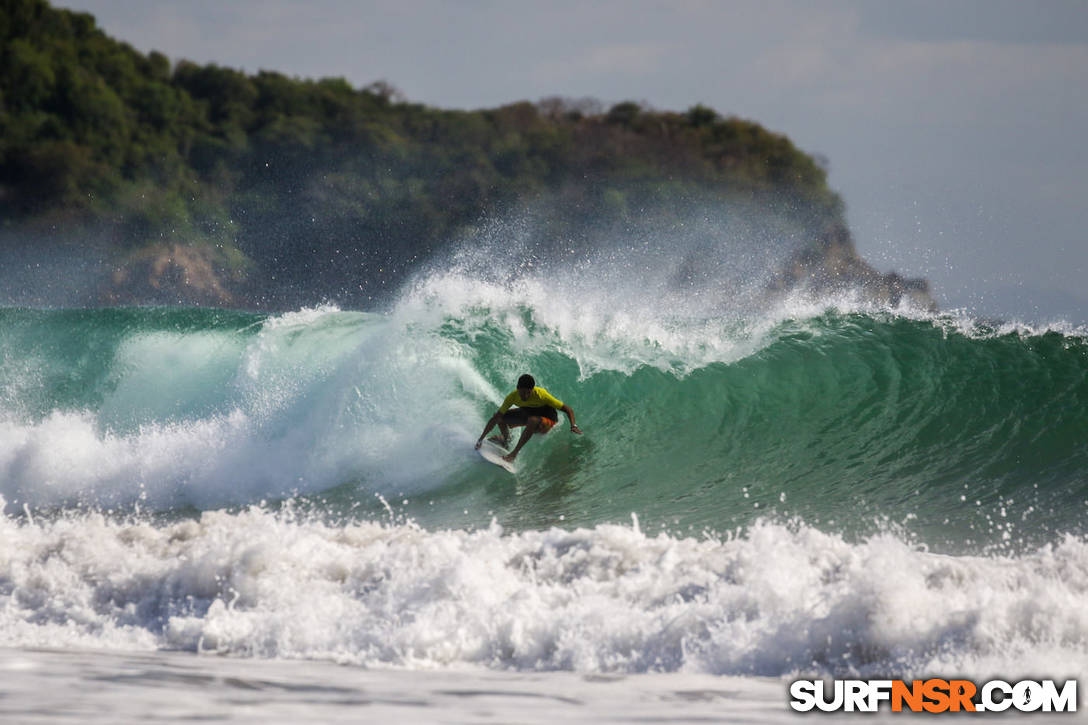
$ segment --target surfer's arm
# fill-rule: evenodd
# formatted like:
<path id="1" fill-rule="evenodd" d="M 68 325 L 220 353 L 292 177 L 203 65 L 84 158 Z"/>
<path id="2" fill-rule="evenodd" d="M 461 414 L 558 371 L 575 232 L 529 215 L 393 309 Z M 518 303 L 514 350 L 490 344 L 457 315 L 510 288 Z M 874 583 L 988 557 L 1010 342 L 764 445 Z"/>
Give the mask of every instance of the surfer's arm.
<path id="1" fill-rule="evenodd" d="M 561 409 L 569 419 L 571 432 L 578 434 L 582 433 L 581 429 L 575 424 L 575 415 L 573 409 L 568 405 L 564 404 Z"/>

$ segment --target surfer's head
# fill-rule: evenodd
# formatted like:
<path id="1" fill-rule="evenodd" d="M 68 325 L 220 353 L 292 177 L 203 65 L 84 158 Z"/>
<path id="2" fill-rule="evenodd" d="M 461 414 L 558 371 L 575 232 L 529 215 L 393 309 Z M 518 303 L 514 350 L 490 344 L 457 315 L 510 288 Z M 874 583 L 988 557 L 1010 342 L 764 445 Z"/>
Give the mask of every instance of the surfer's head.
<path id="1" fill-rule="evenodd" d="M 524 374 L 518 379 L 517 386 L 517 390 L 523 399 L 526 399 L 532 392 L 535 387 L 535 380 L 532 375 Z"/>

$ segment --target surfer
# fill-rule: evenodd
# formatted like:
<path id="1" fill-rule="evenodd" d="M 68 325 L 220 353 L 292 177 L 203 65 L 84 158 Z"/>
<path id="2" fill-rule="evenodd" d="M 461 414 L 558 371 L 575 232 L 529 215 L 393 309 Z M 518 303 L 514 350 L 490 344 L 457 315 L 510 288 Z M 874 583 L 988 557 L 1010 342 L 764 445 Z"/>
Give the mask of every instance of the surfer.
<path id="1" fill-rule="evenodd" d="M 574 411 L 567 405 L 555 398 L 542 387 L 538 387 L 532 375 L 524 374 L 518 379 L 517 388 L 506 397 L 496 413 L 492 416 L 475 445 L 476 450 L 480 448 L 484 439 L 497 423 L 502 435 L 491 438 L 508 449 L 510 441 L 510 427 L 525 427 L 514 450 L 502 458 L 508 462 L 513 462 L 522 448 L 535 433 L 546 434 L 558 421 L 558 411 L 562 410 L 569 419 L 571 432 L 579 435 L 583 433 L 576 424 Z M 517 405 L 514 409 L 510 411 L 511 405 Z"/>

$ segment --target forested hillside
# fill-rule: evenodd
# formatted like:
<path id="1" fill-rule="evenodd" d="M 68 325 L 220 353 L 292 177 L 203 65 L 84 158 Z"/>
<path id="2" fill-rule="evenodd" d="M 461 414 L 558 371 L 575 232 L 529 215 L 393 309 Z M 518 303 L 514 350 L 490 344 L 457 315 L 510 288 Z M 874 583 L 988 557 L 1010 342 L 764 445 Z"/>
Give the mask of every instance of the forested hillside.
<path id="1" fill-rule="evenodd" d="M 405 101 L 385 82 L 357 89 L 343 79 L 297 80 L 272 71 L 243 72 L 140 52 L 103 34 L 90 15 L 55 9 L 42 0 L 2 0 L 0 19 L 0 230 L 7 259 L 29 266 L 35 254 L 87 256 L 100 279 L 86 290 L 86 301 L 105 303 L 172 303 L 283 307 L 325 300 L 363 307 L 401 280 L 408 271 L 489 220 L 532 215 L 531 235 L 542 248 L 577 249 L 603 234 L 621 234 L 649 226 L 664 230 L 709 207 L 758 217 L 769 234 L 798 240 L 798 254 L 778 282 L 793 284 L 807 275 L 795 265 L 832 246 L 853 255 L 840 198 L 828 188 L 824 169 L 783 136 L 699 105 L 684 112 L 658 112 L 630 102 L 599 109 L 592 102 L 551 99 L 468 112 L 438 109 Z M 858 259 L 852 274 L 876 275 Z"/>

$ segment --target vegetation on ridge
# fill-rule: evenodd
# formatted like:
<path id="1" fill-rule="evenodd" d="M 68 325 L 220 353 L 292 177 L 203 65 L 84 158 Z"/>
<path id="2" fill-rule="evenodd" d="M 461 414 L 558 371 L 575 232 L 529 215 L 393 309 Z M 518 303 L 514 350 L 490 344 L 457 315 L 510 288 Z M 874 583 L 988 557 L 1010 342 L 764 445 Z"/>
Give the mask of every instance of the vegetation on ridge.
<path id="1" fill-rule="evenodd" d="M 759 205 L 796 237 L 816 240 L 833 228 L 844 229 L 842 201 L 828 186 L 824 169 L 785 137 L 699 105 L 683 113 L 652 111 L 629 101 L 605 109 L 558 99 L 473 111 L 442 110 L 404 101 L 384 82 L 358 89 L 342 79 L 301 80 L 264 70 L 252 76 L 230 68 L 171 61 L 157 51 L 145 55 L 103 33 L 88 14 L 55 9 L 43 0 L 3 0 L 0 21 L 0 218 L 6 246 L 50 236 L 71 250 L 88 243 L 118 269 L 104 291 L 107 300 L 208 302 L 283 307 L 323 298 L 360 306 L 480 220 L 534 203 L 545 205 L 538 236 L 577 248 L 596 229 L 639 225 L 640 209 L 677 216 L 700 205 Z M 164 282 L 161 300 L 132 274 L 133 265 L 181 247 L 200 258 L 216 278 L 210 294 L 196 283 L 188 296 Z"/>

